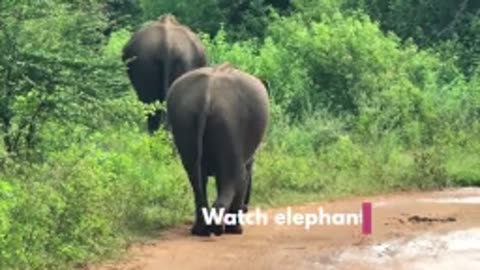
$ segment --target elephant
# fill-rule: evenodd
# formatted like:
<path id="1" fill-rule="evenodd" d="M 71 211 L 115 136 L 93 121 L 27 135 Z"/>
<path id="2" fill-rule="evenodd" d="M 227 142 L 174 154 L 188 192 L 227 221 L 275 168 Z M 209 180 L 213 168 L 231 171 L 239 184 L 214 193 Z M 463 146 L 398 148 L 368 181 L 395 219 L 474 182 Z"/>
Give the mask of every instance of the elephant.
<path id="1" fill-rule="evenodd" d="M 167 117 L 173 136 L 173 140 L 184 168 L 187 173 L 194 195 L 195 211 L 195 220 L 190 232 L 196 236 L 204 236 L 228 234 L 243 234 L 243 229 L 238 219 L 240 211 L 247 214 L 252 184 L 252 169 L 257 151 L 264 138 L 269 120 L 269 98 L 265 86 L 258 78 L 237 68 L 227 62 L 216 66 L 203 67 L 186 73 L 174 82 L 168 91 L 166 101 Z M 207 224 L 201 209 L 232 214 L 237 217 L 237 224 Z M 216 178 L 217 199 L 209 209 L 206 189 L 209 176 Z"/>
<path id="2" fill-rule="evenodd" d="M 168 14 L 160 16 L 156 21 L 149 24 L 133 34 L 127 44 L 123 47 L 122 56 L 122 61 L 126 64 L 128 76 L 140 101 L 146 104 L 151 104 L 157 101 L 163 103 L 169 87 L 174 80 L 186 72 L 197 68 L 207 66 L 208 62 L 204 47 L 200 40 L 187 26 L 180 24 L 174 15 Z M 166 124 L 165 114 L 160 110 L 156 110 L 153 115 L 148 115 L 148 129 L 149 133 L 153 133 L 159 129 L 161 124 Z"/>

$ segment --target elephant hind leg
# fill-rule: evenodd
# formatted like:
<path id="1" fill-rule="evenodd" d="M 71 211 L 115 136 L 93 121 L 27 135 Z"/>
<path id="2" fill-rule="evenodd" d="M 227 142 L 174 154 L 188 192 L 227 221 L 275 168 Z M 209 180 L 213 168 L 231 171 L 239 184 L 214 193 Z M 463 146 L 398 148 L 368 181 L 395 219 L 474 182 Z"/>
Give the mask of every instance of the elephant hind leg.
<path id="1" fill-rule="evenodd" d="M 250 187 L 249 176 L 249 172 L 247 168 L 242 174 L 243 176 L 238 178 L 235 182 L 236 186 L 236 192 L 231 204 L 229 208 L 229 212 L 235 219 L 235 223 L 230 225 L 225 225 L 225 233 L 230 234 L 242 234 L 243 230 L 239 214 L 241 211 L 244 215 L 248 210 L 246 206 L 245 201 L 246 197 L 249 192 Z"/>
<path id="2" fill-rule="evenodd" d="M 195 187 L 193 181 L 190 181 L 194 190 L 195 195 L 196 213 L 196 218 L 195 223 L 191 230 L 191 234 L 199 236 L 210 236 L 210 229 L 207 225 L 203 216 L 202 209 L 209 209 L 208 205 L 207 188 L 208 180 L 208 176 L 203 172 L 206 170 L 202 170 L 202 175 L 199 190 L 201 190 L 201 193 L 197 192 Z"/>
<path id="3" fill-rule="evenodd" d="M 246 167 L 246 176 L 247 186 L 246 193 L 244 199 L 244 203 L 242 208 L 245 214 L 246 213 L 247 213 L 249 209 L 249 207 L 251 192 L 253 179 L 252 172 L 254 161 L 255 160 L 253 157 L 247 162 Z"/>
<path id="4" fill-rule="evenodd" d="M 228 213 L 237 215 L 237 225 L 225 226 L 225 233 L 232 234 L 243 234 L 243 229 L 238 218 L 239 213 L 241 212 L 244 214 L 248 213 L 249 209 L 250 196 L 252 184 L 252 169 L 254 160 L 253 158 L 248 161 L 245 167 L 245 184 L 244 182 L 245 187 L 241 186 L 233 201 Z"/>
<path id="5" fill-rule="evenodd" d="M 150 115 L 148 115 L 147 124 L 148 126 L 148 130 L 149 134 L 152 134 L 159 129 L 160 125 L 160 120 L 161 122 L 160 116 L 160 112 L 156 111 L 158 112 L 154 112 L 154 114 Z"/>
<path id="6" fill-rule="evenodd" d="M 148 115 L 147 122 L 147 126 L 149 134 L 151 135 L 161 128 L 168 131 L 170 128 L 168 121 L 166 118 L 166 114 L 165 112 L 161 110 L 157 110 L 152 114 Z"/>
<path id="7" fill-rule="evenodd" d="M 129 65 L 128 74 L 133 87 L 135 89 L 138 99 L 145 104 L 151 104 L 158 101 L 163 103 L 166 89 L 165 83 L 168 78 L 165 78 L 165 69 L 162 63 L 156 62 L 150 59 L 139 58 Z M 148 115 L 147 124 L 148 132 L 152 134 L 159 129 L 162 124 L 165 125 L 164 112 L 160 111 L 156 111 L 153 115 Z"/>
<path id="8" fill-rule="evenodd" d="M 206 193 L 206 183 L 207 185 L 206 168 L 197 159 L 199 155 L 197 152 L 198 146 L 195 132 L 187 132 L 188 127 L 193 125 L 186 120 L 184 121 L 177 121 L 173 127 L 174 137 L 175 144 L 181 157 L 181 160 L 186 171 L 194 194 L 195 210 L 195 222 L 191 230 L 191 234 L 199 236 L 210 236 L 210 231 L 204 219 L 202 210 L 204 209 L 208 210 L 208 203 Z"/>
<path id="9" fill-rule="evenodd" d="M 227 225 L 223 228 L 223 224 L 212 226 L 212 232 L 216 235 L 220 235 L 224 232 L 231 233 L 241 233 L 242 231 L 240 221 L 238 218 L 239 211 L 243 205 L 245 193 L 247 188 L 247 183 L 245 180 L 246 172 L 244 167 L 239 165 L 234 165 L 234 167 L 226 166 L 226 170 L 222 169 L 217 178 L 217 192 L 218 190 L 217 199 L 212 207 L 219 211 L 223 209 L 224 213 L 235 214 L 234 219 L 235 224 Z M 229 163 L 231 160 L 226 159 Z M 241 164 L 240 162 L 235 164 Z"/>

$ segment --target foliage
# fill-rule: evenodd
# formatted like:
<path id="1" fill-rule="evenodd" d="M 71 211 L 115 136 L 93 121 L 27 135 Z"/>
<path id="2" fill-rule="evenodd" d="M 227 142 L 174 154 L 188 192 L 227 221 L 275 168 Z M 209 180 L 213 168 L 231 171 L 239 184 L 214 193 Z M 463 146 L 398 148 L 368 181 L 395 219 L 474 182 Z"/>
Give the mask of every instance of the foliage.
<path id="1" fill-rule="evenodd" d="M 3 181 L 0 186 L 2 203 L 0 214 L 11 216 L 2 221 L 1 231 L 3 242 L 0 242 L 0 261 L 3 265 L 2 269 L 16 268 L 23 269 L 50 269 L 62 262 L 81 263 L 95 255 L 105 254 L 120 244 L 118 236 L 131 231 L 146 231 L 161 228 L 184 219 L 186 214 L 191 212 L 189 186 L 184 177 L 180 164 L 172 159 L 174 154 L 168 134 L 160 133 L 152 139 L 138 131 L 130 131 L 124 128 L 121 133 L 104 131 L 96 134 L 82 144 L 62 151 L 52 152 L 44 163 L 39 165 L 17 164 L 17 168 L 6 175 L 13 188 Z"/>
<path id="2" fill-rule="evenodd" d="M 402 45 L 397 37 L 384 35 L 377 25 L 364 16 L 353 15 L 345 17 L 338 12 L 320 22 L 304 22 L 302 17 L 279 18 L 271 24 L 268 30 L 269 36 L 261 43 L 250 41 L 228 43 L 225 32 L 221 31 L 212 39 L 205 35 L 203 39 L 212 63 L 227 61 L 267 81 L 272 101 L 292 120 L 305 118 L 315 112 L 324 110 L 341 117 L 351 119 L 347 124 L 367 138 L 381 137 L 384 132 L 396 131 L 401 132 L 404 142 L 412 146 L 424 143 L 431 143 L 434 136 L 450 129 L 470 129 L 472 123 L 476 122 L 475 117 L 478 113 L 478 88 L 476 77 L 468 81 L 452 61 L 444 61 L 433 52 L 428 50 L 420 50 L 413 44 Z"/>
<path id="3" fill-rule="evenodd" d="M 134 25 L 137 25 L 140 21 L 142 15 L 142 11 L 138 2 L 138 0 L 106 0 L 102 10 L 106 17 L 108 21 L 108 25 L 104 31 L 107 36 L 111 33 L 123 28 Z"/>
<path id="4" fill-rule="evenodd" d="M 478 65 L 478 8 L 474 1 L 426 1 L 327 0 L 263 1 L 151 1 L 147 0 L 71 1 L 60 0 L 22 1 L 2 0 L 0 4 L 0 160 L 0 269 L 65 269 L 109 255 L 127 245 L 135 235 L 147 233 L 192 220 L 192 193 L 169 133 L 162 131 L 150 137 L 145 131 L 145 115 L 151 108 L 140 104 L 133 92 L 120 59 L 121 49 L 139 25 L 164 13 L 174 13 L 185 23 L 200 33 L 212 64 L 228 62 L 255 75 L 268 84 L 271 106 L 271 119 L 266 140 L 259 151 L 254 169 L 253 200 L 255 204 L 274 204 L 347 195 L 410 189 L 429 189 L 455 185 L 480 185 L 480 69 Z M 426 16 L 415 16 L 417 10 Z"/>
<path id="5" fill-rule="evenodd" d="M 181 22 L 186 24 L 196 31 L 201 31 L 214 35 L 223 24 L 234 34 L 234 38 L 242 38 L 254 36 L 261 37 L 267 25 L 267 21 L 268 7 L 263 0 L 195 0 L 187 1 L 165 0 L 160 2 L 153 0 L 140 0 L 145 20 L 153 20 L 162 14 L 171 13 L 178 17 Z"/>
<path id="6" fill-rule="evenodd" d="M 395 0 L 364 0 L 362 1 L 351 1 L 350 6 L 356 8 L 360 8 L 364 10 L 375 20 L 379 21 L 382 28 L 386 31 L 392 31 L 405 40 L 411 38 L 421 47 L 432 46 L 439 44 L 450 43 L 454 43 L 456 51 L 449 55 L 456 54 L 460 57 L 459 65 L 469 73 L 478 65 L 480 58 L 480 52 L 477 47 L 480 41 L 479 29 L 480 25 L 480 4 L 478 1 L 462 0 L 429 0 L 423 1 L 409 0 L 405 1 Z"/>
<path id="7" fill-rule="evenodd" d="M 118 97 L 125 93 L 127 82 L 123 77 L 123 68 L 117 59 L 105 57 L 98 58 L 98 54 L 103 45 L 103 35 L 97 30 L 104 25 L 103 17 L 95 12 L 96 4 L 87 5 L 82 9 L 72 9 L 71 5 L 50 1 L 44 1 L 32 6 L 12 5 L 2 2 L 1 14 L 0 49 L 3 52 L 0 57 L 0 75 L 1 81 L 0 102 L 1 106 L 0 117 L 1 121 L 0 125 L 4 143 L 8 152 L 14 155 L 26 155 L 25 150 L 33 150 L 40 144 L 37 130 L 47 121 L 59 121 L 67 125 L 72 124 L 76 126 L 81 124 L 92 129 L 98 128 L 99 122 L 107 119 L 102 114 L 110 115 L 112 111 L 102 111 L 104 101 Z M 86 115 L 92 115 L 96 121 L 87 120 Z"/>

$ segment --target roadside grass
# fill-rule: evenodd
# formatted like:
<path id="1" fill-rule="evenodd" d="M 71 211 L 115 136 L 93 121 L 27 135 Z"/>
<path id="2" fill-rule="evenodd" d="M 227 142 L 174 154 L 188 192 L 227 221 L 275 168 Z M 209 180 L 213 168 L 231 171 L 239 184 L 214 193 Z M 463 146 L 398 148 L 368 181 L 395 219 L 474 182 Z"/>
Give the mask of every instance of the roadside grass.
<path id="1" fill-rule="evenodd" d="M 151 137 L 138 130 L 107 130 L 97 133 L 84 142 L 50 154 L 42 164 L 12 163 L 10 169 L 0 177 L 0 269 L 63 269 L 91 261 L 119 256 L 131 243 L 154 237 L 160 232 L 177 225 L 193 222 L 193 198 L 191 188 L 172 142 L 170 135 L 161 132 Z M 480 171 L 478 150 L 479 142 L 471 140 L 469 144 L 462 146 L 437 145 L 412 150 L 398 145 L 394 134 L 387 136 L 376 142 L 365 143 L 344 132 L 328 131 L 336 136 L 319 144 L 316 131 L 326 134 L 324 129 L 309 129 L 306 125 L 275 131 L 280 125 L 270 130 L 266 143 L 259 149 L 255 166 L 251 207 L 278 207 L 359 195 L 372 195 L 386 192 L 408 190 L 429 190 L 450 186 L 480 184 Z M 211 202 L 215 197 L 214 178 L 209 181 L 209 197 Z M 304 129 L 303 140 L 298 140 L 299 129 Z"/>

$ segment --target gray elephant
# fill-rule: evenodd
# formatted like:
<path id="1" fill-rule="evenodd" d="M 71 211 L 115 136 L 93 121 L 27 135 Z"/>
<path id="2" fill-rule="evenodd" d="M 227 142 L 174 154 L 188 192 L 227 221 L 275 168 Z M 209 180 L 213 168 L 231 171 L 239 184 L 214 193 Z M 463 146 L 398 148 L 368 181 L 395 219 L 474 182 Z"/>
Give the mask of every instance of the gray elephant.
<path id="1" fill-rule="evenodd" d="M 163 103 L 165 99 L 166 91 L 173 81 L 181 75 L 189 71 L 200 67 L 207 66 L 208 63 L 204 48 L 198 37 L 186 26 L 179 23 L 173 15 L 168 14 L 161 16 L 154 22 L 147 25 L 135 33 L 123 49 L 122 60 L 126 63 L 128 75 L 140 101 L 149 104 L 158 101 Z M 148 120 L 148 129 L 151 134 L 160 128 L 160 124 L 165 124 L 165 120 L 162 111 L 156 111 L 153 115 L 149 115 Z"/>
<path id="2" fill-rule="evenodd" d="M 196 219 L 190 233 L 199 236 L 220 235 L 224 233 L 239 234 L 244 233 L 241 224 L 231 224 L 226 227 L 224 223 L 207 225 L 202 213 L 202 209 L 212 210 L 208 205 L 206 189 L 208 176 L 216 177 L 217 198 L 212 207 L 219 213 L 222 208 L 225 213 L 238 214 L 240 210 L 247 213 L 252 181 L 252 169 L 255 153 L 264 137 L 269 119 L 269 104 L 267 90 L 260 80 L 253 76 L 235 68 L 227 63 L 213 67 L 204 67 L 184 74 L 173 83 L 168 93 L 166 101 L 167 109 L 167 117 L 172 130 L 175 145 L 178 151 L 194 192 Z"/>

